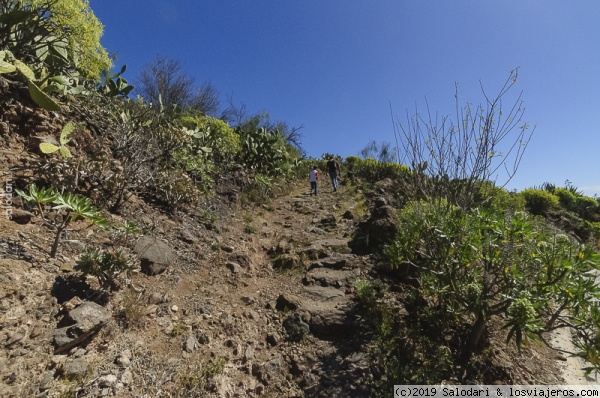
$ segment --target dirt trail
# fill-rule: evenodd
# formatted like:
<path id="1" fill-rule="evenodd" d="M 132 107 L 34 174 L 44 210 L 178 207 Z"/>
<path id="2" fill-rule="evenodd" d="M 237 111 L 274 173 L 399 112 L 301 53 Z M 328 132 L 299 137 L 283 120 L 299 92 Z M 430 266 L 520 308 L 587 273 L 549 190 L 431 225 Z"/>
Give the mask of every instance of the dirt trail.
<path id="1" fill-rule="evenodd" d="M 592 374 L 586 378 L 583 368 L 590 365 L 578 357 L 572 356 L 567 353 L 572 352 L 576 352 L 576 347 L 573 345 L 571 332 L 567 329 L 562 328 L 555 331 L 550 338 L 550 342 L 553 348 L 559 350 L 557 355 L 559 367 L 565 384 L 572 385 L 598 384 L 598 379 Z"/>

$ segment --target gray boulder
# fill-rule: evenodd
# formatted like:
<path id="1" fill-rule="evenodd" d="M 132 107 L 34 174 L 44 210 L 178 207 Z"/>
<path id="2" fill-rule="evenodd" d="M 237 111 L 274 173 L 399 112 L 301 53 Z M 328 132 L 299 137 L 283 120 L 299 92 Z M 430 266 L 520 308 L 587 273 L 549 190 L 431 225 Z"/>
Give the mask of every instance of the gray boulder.
<path id="1" fill-rule="evenodd" d="M 164 242 L 154 237 L 145 236 L 139 239 L 134 248 L 135 253 L 138 255 L 141 261 L 141 271 L 146 274 L 152 276 L 164 272 L 175 259 L 175 255 L 172 249 Z"/>
<path id="2" fill-rule="evenodd" d="M 66 351 L 90 339 L 101 330 L 101 328 L 107 324 L 111 317 L 111 313 L 103 307 L 93 302 L 84 302 L 83 304 L 70 311 L 60 323 L 69 325 L 55 330 L 53 341 L 56 347 L 55 351 L 56 355 Z"/>

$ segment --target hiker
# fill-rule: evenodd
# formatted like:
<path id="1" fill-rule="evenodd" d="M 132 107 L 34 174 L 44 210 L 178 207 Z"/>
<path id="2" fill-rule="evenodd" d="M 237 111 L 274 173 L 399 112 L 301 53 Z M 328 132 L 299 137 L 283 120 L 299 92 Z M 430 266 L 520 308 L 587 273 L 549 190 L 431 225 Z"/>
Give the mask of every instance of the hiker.
<path id="1" fill-rule="evenodd" d="M 339 161 L 332 156 L 331 156 L 327 162 L 327 166 L 328 172 L 330 176 L 334 192 L 337 191 L 338 185 L 338 177 L 341 177 L 341 172 L 340 165 Z"/>
<path id="2" fill-rule="evenodd" d="M 318 192 L 317 189 L 317 185 L 318 177 L 319 177 L 316 165 L 312 167 L 314 168 L 310 171 L 309 181 L 310 179 L 311 191 L 311 197 L 313 194 L 316 196 Z"/>

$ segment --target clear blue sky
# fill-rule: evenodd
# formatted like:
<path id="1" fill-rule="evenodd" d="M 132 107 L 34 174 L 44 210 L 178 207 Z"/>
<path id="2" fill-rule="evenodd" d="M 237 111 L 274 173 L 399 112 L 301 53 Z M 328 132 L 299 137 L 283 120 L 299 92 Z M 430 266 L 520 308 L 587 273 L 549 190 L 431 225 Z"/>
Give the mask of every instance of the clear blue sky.
<path id="1" fill-rule="evenodd" d="M 522 91 L 526 110 L 524 119 L 537 127 L 519 171 L 507 188 L 519 190 L 546 182 L 563 185 L 566 179 L 589 195 L 600 194 L 600 173 L 598 154 L 600 145 L 600 1 L 511 0 L 495 1 L 469 0 L 198 0 L 140 1 L 90 0 L 91 7 L 105 27 L 102 45 L 117 56 L 116 65 L 128 64 L 127 79 L 134 84 L 141 68 L 159 55 L 178 58 L 198 83 L 209 82 L 222 94 L 221 102 L 226 105 L 226 96 L 231 95 L 235 102 L 244 102 L 251 113 L 268 112 L 274 120 L 286 121 L 290 126 L 304 125 L 303 148 L 314 158 L 328 151 L 343 156 L 356 155 L 370 140 L 394 142 L 389 102 L 395 115 L 401 116 L 427 99 L 431 108 L 444 114 L 452 112 L 454 105 L 454 83 L 460 83 L 460 100 L 481 103 L 479 80 L 491 94 L 498 90 L 512 69 L 519 67 L 519 79 L 513 94 Z"/>

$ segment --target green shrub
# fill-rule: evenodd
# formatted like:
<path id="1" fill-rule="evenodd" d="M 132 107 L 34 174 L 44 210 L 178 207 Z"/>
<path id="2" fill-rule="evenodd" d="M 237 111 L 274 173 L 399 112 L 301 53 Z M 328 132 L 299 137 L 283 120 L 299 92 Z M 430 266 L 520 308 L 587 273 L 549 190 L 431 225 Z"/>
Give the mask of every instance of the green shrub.
<path id="1" fill-rule="evenodd" d="M 575 205 L 577 198 L 569 189 L 565 188 L 555 188 L 553 193 L 559 198 L 559 202 L 562 208 L 569 211 L 575 211 Z"/>
<path id="2" fill-rule="evenodd" d="M 222 120 L 208 116 L 194 117 L 188 116 L 181 119 L 182 124 L 187 128 L 194 131 L 193 135 L 195 139 L 195 147 L 201 148 L 202 147 L 209 148 L 208 157 L 215 163 L 231 162 L 241 150 L 240 137 L 231 126 Z"/>
<path id="3" fill-rule="evenodd" d="M 395 268 L 408 264 L 414 267 L 419 283 L 419 295 L 426 300 L 425 306 L 435 313 L 436 322 L 449 329 L 468 328 L 470 337 L 464 341 L 463 353 L 471 353 L 480 342 L 490 317 L 495 313 L 505 315 L 509 339 L 514 337 L 518 346 L 542 327 L 552 327 L 550 319 L 562 319 L 563 314 L 556 308 L 571 308 L 578 313 L 578 327 L 595 329 L 594 312 L 589 311 L 589 302 L 600 290 L 581 275 L 596 264 L 599 258 L 588 247 L 577 245 L 569 236 L 552 234 L 547 227 L 538 226 L 528 213 L 493 211 L 478 209 L 464 211 L 441 202 L 410 202 L 400 213 L 398 235 L 392 244 L 387 247 L 386 252 L 390 265 Z M 523 292 L 528 292 L 533 296 L 527 302 Z M 530 312 L 529 302 L 534 306 L 535 313 Z M 523 299 L 520 304 L 511 305 L 518 299 Z M 585 344 L 595 344 L 586 339 Z M 553 198 L 558 204 L 558 196 Z"/>
<path id="4" fill-rule="evenodd" d="M 516 211 L 521 211 L 525 209 L 525 201 L 522 196 L 508 191 L 502 188 L 496 186 L 490 182 L 481 182 L 475 185 L 477 188 L 474 202 L 475 206 L 480 206 L 495 211 L 501 211 L 509 209 Z"/>
<path id="5" fill-rule="evenodd" d="M 291 157 L 288 151 L 285 138 L 276 130 L 266 130 L 264 127 L 257 130 L 248 130 L 238 129 L 241 139 L 241 143 L 240 162 L 248 168 L 254 170 L 258 173 L 270 176 L 276 176 L 287 175 L 291 168 Z"/>
<path id="6" fill-rule="evenodd" d="M 242 202 L 247 203 L 266 204 L 274 195 L 274 189 L 278 187 L 274 182 L 273 178 L 265 174 L 257 173 L 254 178 L 254 181 L 248 186 L 244 188 L 242 196 Z"/>
<path id="7" fill-rule="evenodd" d="M 410 263 L 423 267 L 427 267 L 433 263 L 439 262 L 439 258 L 446 258 L 448 253 L 452 252 L 456 254 L 455 249 L 457 241 L 461 241 L 469 228 L 465 227 L 464 213 L 458 207 L 449 205 L 445 200 L 440 202 L 420 201 L 411 202 L 402 209 L 398 217 L 398 234 L 393 243 L 388 246 L 385 251 L 392 268 L 397 268 L 404 263 Z M 466 264 L 469 259 L 462 259 Z"/>
<path id="8" fill-rule="evenodd" d="M 367 308 L 371 308 L 375 305 L 377 300 L 383 297 L 383 295 L 387 287 L 380 279 L 369 280 L 357 279 L 353 285 L 355 292 L 356 298 L 359 302 L 359 304 L 364 306 Z"/>
<path id="9" fill-rule="evenodd" d="M 383 163 L 371 158 L 366 159 L 352 159 L 352 166 L 353 172 L 356 177 L 360 178 L 372 183 L 388 178 L 395 179 L 406 178 L 410 173 L 410 169 L 408 166 L 387 162 Z"/>
<path id="10" fill-rule="evenodd" d="M 156 185 L 156 193 L 159 199 L 163 200 L 172 214 L 176 214 L 177 210 L 184 204 L 193 204 L 199 197 L 199 193 L 190 177 L 187 174 L 180 170 L 175 168 L 167 168 L 158 174 L 158 181 Z"/>
<path id="11" fill-rule="evenodd" d="M 118 288 L 116 278 L 124 272 L 129 277 L 134 273 L 139 271 L 139 261 L 136 261 L 135 257 L 124 248 L 120 248 L 109 250 L 101 250 L 94 248 L 89 248 L 80 255 L 74 268 L 88 275 L 95 276 L 98 280 L 102 288 L 109 290 Z"/>
<path id="12" fill-rule="evenodd" d="M 598 207 L 598 201 L 593 198 L 585 196 L 580 196 L 582 197 L 577 197 L 575 202 L 574 209 L 577 214 L 583 219 L 590 220 L 592 216 L 595 212 Z"/>
<path id="13" fill-rule="evenodd" d="M 362 159 L 360 157 L 354 156 L 348 156 L 344 161 L 344 165 L 347 172 L 353 172 L 355 168 L 355 165 L 359 163 Z"/>
<path id="14" fill-rule="evenodd" d="M 114 182 L 110 189 L 111 203 L 110 208 L 114 213 L 123 205 L 134 192 L 138 194 L 155 194 L 160 187 L 156 186 L 159 181 L 158 174 L 167 168 L 173 168 L 174 164 L 180 161 L 178 157 L 185 149 L 190 147 L 191 138 L 178 123 L 175 123 L 170 109 L 160 106 L 155 106 L 139 101 L 118 101 L 119 106 L 110 109 L 113 119 L 114 127 L 110 130 L 111 136 L 111 148 L 114 159 L 119 161 L 119 168 L 115 172 Z M 181 164 L 177 164 L 178 168 L 184 168 Z"/>
<path id="15" fill-rule="evenodd" d="M 522 190 L 521 194 L 525 200 L 526 207 L 532 214 L 537 215 L 542 215 L 547 214 L 550 210 L 554 210 L 560 206 L 559 197 L 547 191 L 538 189 L 527 189 L 523 191 Z"/>
<path id="16" fill-rule="evenodd" d="M 586 242 L 590 242 L 594 239 L 600 238 L 600 222 L 592 222 L 587 220 L 583 220 L 583 224 L 576 233 L 582 240 Z"/>

